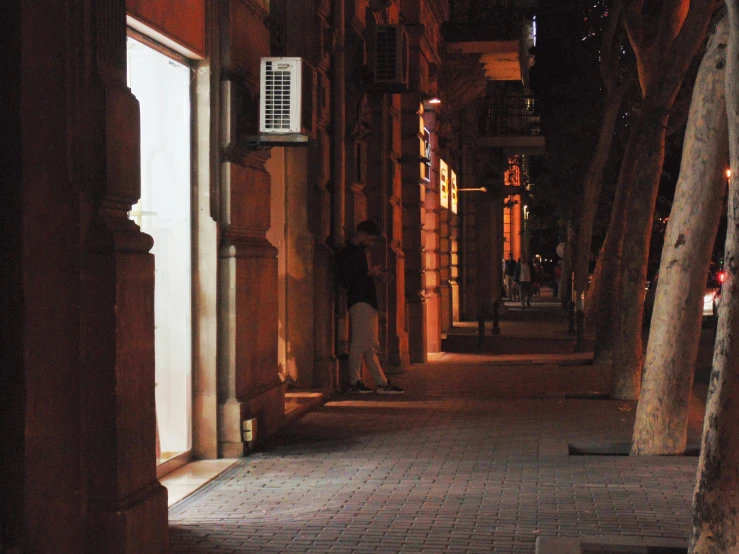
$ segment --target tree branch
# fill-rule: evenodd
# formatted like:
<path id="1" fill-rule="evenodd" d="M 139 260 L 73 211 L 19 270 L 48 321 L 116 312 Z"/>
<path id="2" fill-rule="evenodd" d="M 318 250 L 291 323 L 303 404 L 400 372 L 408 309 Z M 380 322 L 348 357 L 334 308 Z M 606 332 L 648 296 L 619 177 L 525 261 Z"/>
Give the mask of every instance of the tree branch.
<path id="1" fill-rule="evenodd" d="M 690 8 L 680 31 L 673 42 L 666 60 L 668 67 L 674 68 L 683 73 L 692 60 L 704 39 L 714 14 L 723 4 L 723 0 L 691 0 Z"/>
<path id="2" fill-rule="evenodd" d="M 626 0 L 624 8 L 624 23 L 633 49 L 638 58 L 647 47 L 645 36 L 645 27 L 642 15 L 643 0 Z"/>
<path id="3" fill-rule="evenodd" d="M 671 1 L 663 1 L 659 22 L 656 44 L 656 52 L 660 55 L 665 55 L 669 50 L 675 39 L 683 27 L 689 10 L 691 7 L 691 0 L 673 0 Z"/>
<path id="4" fill-rule="evenodd" d="M 647 94 L 648 73 L 652 64 L 650 58 L 652 54 L 652 47 L 647 37 L 646 26 L 642 12 L 643 4 L 643 0 L 627 0 L 624 11 L 624 25 L 630 42 L 635 55 L 640 86 L 643 97 Z"/>
<path id="5" fill-rule="evenodd" d="M 616 32 L 620 25 L 623 11 L 623 0 L 614 0 L 609 12 L 609 21 L 603 36 L 599 68 L 605 86 L 608 89 L 612 88 L 614 83 L 614 75 L 618 67 L 620 57 L 620 53 L 615 44 L 616 40 Z"/>

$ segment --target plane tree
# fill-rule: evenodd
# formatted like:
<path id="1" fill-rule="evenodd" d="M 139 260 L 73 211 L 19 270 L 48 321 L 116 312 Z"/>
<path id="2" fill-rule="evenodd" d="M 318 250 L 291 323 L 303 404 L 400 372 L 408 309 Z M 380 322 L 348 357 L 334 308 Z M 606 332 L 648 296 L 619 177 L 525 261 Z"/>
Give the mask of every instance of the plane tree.
<path id="1" fill-rule="evenodd" d="M 725 268 L 727 276 L 723 289 L 709 390 L 694 500 L 689 553 L 696 554 L 739 552 L 739 437 L 739 374 L 739 187 L 736 179 L 732 178 L 729 182 L 727 235 L 725 249 Z M 739 168 L 739 0 L 726 0 L 729 33 L 725 71 L 730 166 L 734 176 Z"/>
<path id="2" fill-rule="evenodd" d="M 706 278 L 726 191 L 725 171 L 728 145 L 725 87 L 726 48 L 728 37 L 728 25 L 721 15 L 721 19 L 711 32 L 695 84 L 683 147 L 680 174 L 666 231 L 660 266 L 659 282 L 652 316 L 640 398 L 631 449 L 633 455 L 681 454 L 685 451 L 687 437 L 688 409 L 699 342 Z"/>
<path id="3" fill-rule="evenodd" d="M 641 334 L 646 273 L 654 210 L 664 158 L 668 121 L 685 76 L 704 40 L 717 0 L 683 0 L 656 2 L 633 0 L 624 5 L 624 19 L 629 41 L 634 52 L 642 96 L 621 163 L 613 214 L 602 252 L 609 254 L 609 259 L 599 258 L 600 274 L 610 277 L 600 279 L 599 287 L 609 286 L 618 309 L 615 316 L 612 381 L 612 397 L 622 399 L 635 399 L 639 397 L 643 359 Z"/>

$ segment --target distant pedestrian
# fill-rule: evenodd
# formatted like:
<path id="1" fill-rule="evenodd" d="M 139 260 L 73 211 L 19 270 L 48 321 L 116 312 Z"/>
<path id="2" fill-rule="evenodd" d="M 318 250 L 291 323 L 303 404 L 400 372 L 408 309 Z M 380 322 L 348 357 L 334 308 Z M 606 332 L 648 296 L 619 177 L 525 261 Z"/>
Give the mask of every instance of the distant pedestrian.
<path id="1" fill-rule="evenodd" d="M 519 289 L 519 294 L 522 308 L 531 307 L 530 298 L 531 300 L 531 281 L 532 277 L 531 272 L 531 266 L 529 262 L 526 258 L 521 258 L 516 267 L 516 271 Z"/>
<path id="2" fill-rule="evenodd" d="M 515 284 L 514 280 L 516 267 L 516 261 L 515 261 L 512 253 L 509 253 L 509 257 L 505 262 L 504 268 L 506 291 L 507 295 L 511 300 L 515 300 L 516 295 L 514 290 Z"/>
<path id="3" fill-rule="evenodd" d="M 552 284 L 553 286 L 553 297 L 558 299 L 559 295 L 560 283 L 562 275 L 562 271 L 563 263 L 560 259 L 555 266 L 554 271 L 555 278 Z"/>
<path id="4" fill-rule="evenodd" d="M 370 268 L 367 259 L 367 250 L 371 247 L 379 233 L 379 229 L 374 222 L 368 220 L 359 223 L 355 233 L 338 256 L 339 278 L 347 290 L 347 301 L 349 309 L 351 336 L 349 352 L 350 393 L 369 393 L 373 391 L 362 382 L 360 372 L 363 358 L 377 386 L 376 392 L 382 394 L 402 394 L 405 390 L 390 383 L 383 371 L 377 355 L 379 350 L 378 327 L 378 305 L 375 279 L 385 279 L 385 268 L 377 265 Z"/>
<path id="5" fill-rule="evenodd" d="M 540 262 L 536 259 L 531 266 L 532 274 L 531 276 L 532 280 L 533 297 L 539 300 L 540 296 L 540 290 L 542 285 L 543 279 L 543 268 Z"/>

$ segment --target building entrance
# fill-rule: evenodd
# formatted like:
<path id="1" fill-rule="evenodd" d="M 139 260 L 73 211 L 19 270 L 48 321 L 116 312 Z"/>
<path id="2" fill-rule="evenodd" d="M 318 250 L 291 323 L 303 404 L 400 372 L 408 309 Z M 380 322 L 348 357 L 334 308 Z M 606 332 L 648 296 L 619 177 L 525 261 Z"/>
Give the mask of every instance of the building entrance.
<path id="1" fill-rule="evenodd" d="M 128 84 L 140 104 L 141 134 L 141 199 L 131 210 L 130 217 L 155 240 L 152 252 L 155 257 L 155 348 L 157 443 L 157 462 L 161 463 L 191 450 L 192 438 L 192 414 L 191 233 L 191 134 L 190 68 L 134 39 L 128 37 Z"/>

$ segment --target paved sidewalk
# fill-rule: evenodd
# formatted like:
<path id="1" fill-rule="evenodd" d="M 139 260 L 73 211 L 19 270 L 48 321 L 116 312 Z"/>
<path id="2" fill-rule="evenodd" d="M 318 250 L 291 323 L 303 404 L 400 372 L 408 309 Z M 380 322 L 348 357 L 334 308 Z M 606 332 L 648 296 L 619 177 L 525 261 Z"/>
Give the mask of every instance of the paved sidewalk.
<path id="1" fill-rule="evenodd" d="M 634 403 L 586 398 L 607 388 L 608 369 L 584 364 L 588 355 L 572 354 L 573 341 L 565 332 L 568 324 L 557 307 L 534 304 L 522 320 L 510 311 L 503 316 L 500 337 L 488 337 L 481 351 L 448 353 L 427 364 L 414 367 L 395 380 L 409 391 L 405 396 L 340 395 L 284 430 L 260 452 L 241 461 L 212 483 L 170 508 L 171 538 L 173 552 L 299 552 L 303 553 L 398 552 L 466 552 L 533 553 L 538 536 L 569 537 L 604 535 L 686 539 L 697 457 L 666 458 L 568 455 L 568 445 L 628 443 L 633 423 Z M 690 422 L 690 442 L 699 441 L 700 415 Z M 490 354 L 491 342 L 506 344 L 505 355 Z M 539 352 L 537 335 L 547 338 L 549 354 Z M 452 339 L 477 338 L 464 327 Z"/>

